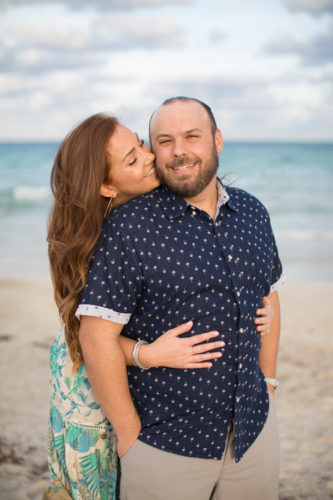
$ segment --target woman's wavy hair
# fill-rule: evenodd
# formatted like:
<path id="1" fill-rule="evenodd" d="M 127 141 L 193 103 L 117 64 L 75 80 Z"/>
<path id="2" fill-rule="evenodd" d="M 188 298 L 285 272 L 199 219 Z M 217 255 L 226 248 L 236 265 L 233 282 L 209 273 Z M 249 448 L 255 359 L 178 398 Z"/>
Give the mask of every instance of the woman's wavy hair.
<path id="1" fill-rule="evenodd" d="M 84 362 L 78 336 L 79 322 L 75 315 L 81 293 L 85 285 L 89 263 L 102 228 L 104 215 L 109 199 L 100 195 L 100 187 L 107 180 L 110 167 L 110 161 L 106 152 L 107 145 L 118 124 L 118 119 L 102 114 L 95 114 L 82 122 L 66 137 L 60 146 L 53 165 L 51 176 L 51 187 L 54 198 L 54 203 L 49 217 L 47 241 L 51 275 L 54 287 L 54 295 L 61 319 L 64 325 L 66 340 L 75 371 Z"/>

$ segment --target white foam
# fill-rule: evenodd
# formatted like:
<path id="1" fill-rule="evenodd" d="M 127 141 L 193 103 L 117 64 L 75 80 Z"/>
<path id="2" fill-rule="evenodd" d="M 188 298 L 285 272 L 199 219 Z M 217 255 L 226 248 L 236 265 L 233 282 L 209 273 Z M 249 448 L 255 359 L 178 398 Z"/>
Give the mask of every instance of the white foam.
<path id="1" fill-rule="evenodd" d="M 48 200 L 51 195 L 50 188 L 43 186 L 39 187 L 23 186 L 18 186 L 13 189 L 13 196 L 15 200 L 20 201 L 27 201 Z"/>
<path id="2" fill-rule="evenodd" d="M 324 241 L 333 241 L 333 231 L 325 231 L 303 230 L 289 230 L 287 231 L 275 231 L 275 235 L 277 240 L 281 240 L 304 241 L 311 241 L 315 240 Z"/>

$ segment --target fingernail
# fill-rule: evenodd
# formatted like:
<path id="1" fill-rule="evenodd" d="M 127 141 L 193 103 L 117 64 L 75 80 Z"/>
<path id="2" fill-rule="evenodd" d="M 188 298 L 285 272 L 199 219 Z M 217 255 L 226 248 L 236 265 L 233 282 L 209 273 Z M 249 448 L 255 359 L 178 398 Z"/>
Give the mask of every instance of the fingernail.
<path id="1" fill-rule="evenodd" d="M 221 357 L 222 355 L 223 354 L 219 352 L 217 353 L 216 354 L 217 357 Z"/>

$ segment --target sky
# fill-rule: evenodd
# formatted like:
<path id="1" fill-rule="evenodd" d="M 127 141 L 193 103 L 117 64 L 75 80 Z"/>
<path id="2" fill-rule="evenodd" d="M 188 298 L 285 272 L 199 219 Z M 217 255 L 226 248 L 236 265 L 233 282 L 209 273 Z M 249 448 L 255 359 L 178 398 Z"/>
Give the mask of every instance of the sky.
<path id="1" fill-rule="evenodd" d="M 273 141 L 333 141 L 333 0 L 187 0 L 17 0 L 0 0 L 0 141 L 42 141 L 62 139 L 74 125 L 93 113 L 104 112 L 116 115 L 120 121 L 147 138 L 147 123 L 152 112 L 166 98 L 178 95 L 197 97 L 210 105 L 226 140 Z"/>

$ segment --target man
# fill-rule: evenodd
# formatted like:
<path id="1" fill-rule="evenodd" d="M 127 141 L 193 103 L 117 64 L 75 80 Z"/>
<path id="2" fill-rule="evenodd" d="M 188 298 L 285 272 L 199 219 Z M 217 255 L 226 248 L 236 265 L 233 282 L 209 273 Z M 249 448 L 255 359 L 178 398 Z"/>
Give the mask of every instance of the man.
<path id="1" fill-rule="evenodd" d="M 171 499 L 180 500 L 233 499 L 276 500 L 278 495 L 278 440 L 273 396 L 269 401 L 264 374 L 274 384 L 279 334 L 279 305 L 277 291 L 268 295 L 276 312 L 270 335 L 260 341 L 254 325 L 255 310 L 281 276 L 282 271 L 267 212 L 258 200 L 241 190 L 223 187 L 217 177 L 218 155 L 222 150 L 222 137 L 209 107 L 198 100 L 180 97 L 167 100 L 152 116 L 150 124 L 151 145 L 156 157 L 156 168 L 163 186 L 126 204 L 111 217 L 101 237 L 82 300 L 82 305 L 95 305 L 122 314 L 122 324 L 93 317 L 82 316 L 80 335 L 87 370 L 96 395 L 115 429 L 122 471 L 121 498 L 125 500 Z M 194 321 L 193 334 L 204 329 L 217 330 L 225 344 L 222 358 L 213 361 L 213 366 L 205 372 L 156 368 L 145 370 L 129 366 L 128 375 L 118 342 L 119 332 L 132 338 L 153 341 L 157 334 L 190 319 Z M 95 284 L 103 279 L 109 277 L 107 294 Z M 101 259 L 116 247 L 111 259 Z M 272 385 L 268 385 L 269 391 L 274 392 Z"/>

